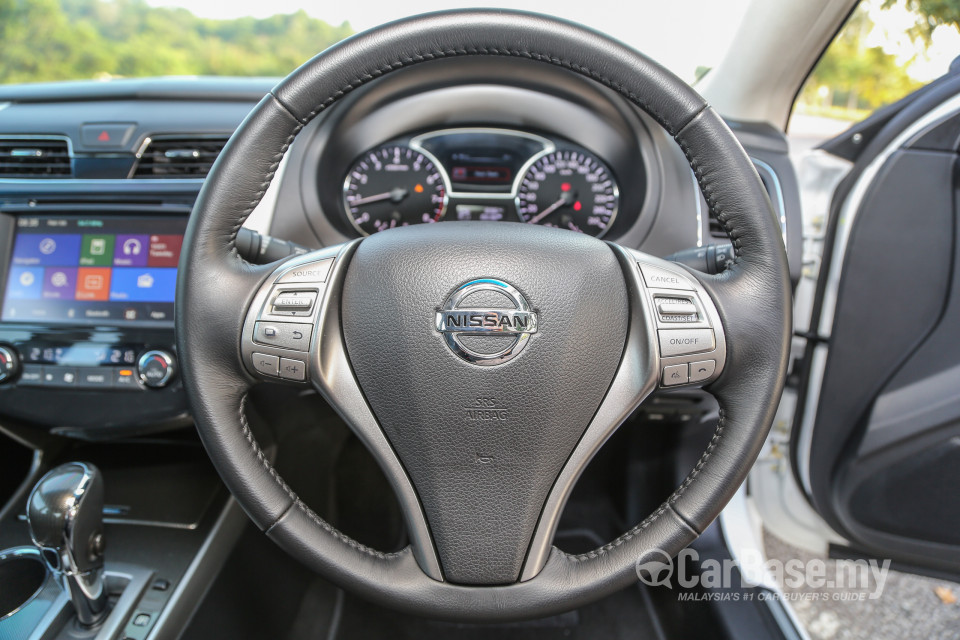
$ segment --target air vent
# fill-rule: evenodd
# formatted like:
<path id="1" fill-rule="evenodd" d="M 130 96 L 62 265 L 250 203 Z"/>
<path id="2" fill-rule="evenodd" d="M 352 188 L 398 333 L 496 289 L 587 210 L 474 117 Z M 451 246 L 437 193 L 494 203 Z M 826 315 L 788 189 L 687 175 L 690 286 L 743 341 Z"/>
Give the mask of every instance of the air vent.
<path id="1" fill-rule="evenodd" d="M 65 139 L 51 138 L 0 138 L 0 178 L 11 179 L 47 179 L 68 177 L 72 175 L 71 161 L 68 144 Z"/>
<path id="2" fill-rule="evenodd" d="M 207 137 L 203 138 L 177 137 L 166 137 L 151 139 L 141 154 L 132 177 L 165 179 L 178 178 L 201 178 L 205 177 L 227 141 L 227 137 Z"/>

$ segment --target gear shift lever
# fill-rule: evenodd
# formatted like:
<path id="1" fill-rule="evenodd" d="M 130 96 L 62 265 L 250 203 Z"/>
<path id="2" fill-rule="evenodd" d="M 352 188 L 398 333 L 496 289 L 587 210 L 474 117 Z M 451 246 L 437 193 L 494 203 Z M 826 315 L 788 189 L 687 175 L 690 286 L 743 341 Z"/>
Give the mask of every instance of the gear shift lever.
<path id="1" fill-rule="evenodd" d="M 86 626 L 94 625 L 103 620 L 107 612 L 107 593 L 103 576 L 103 556 L 104 544 L 102 520 L 103 498 L 103 478 L 96 466 L 87 463 L 72 462 L 54 468 L 39 481 L 30 494 L 27 505 L 27 518 L 32 540 L 39 548 L 44 559 L 73 603 L 80 623 Z"/>

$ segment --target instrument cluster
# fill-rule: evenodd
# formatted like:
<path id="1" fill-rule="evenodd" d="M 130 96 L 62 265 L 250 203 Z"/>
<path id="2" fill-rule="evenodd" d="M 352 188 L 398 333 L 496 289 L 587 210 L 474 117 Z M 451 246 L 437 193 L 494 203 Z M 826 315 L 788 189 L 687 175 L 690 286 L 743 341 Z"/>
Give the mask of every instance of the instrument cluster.
<path id="1" fill-rule="evenodd" d="M 517 130 L 486 128 L 459 128 L 431 132 L 410 138 L 394 140 L 365 151 L 351 163 L 343 182 L 342 205 L 344 215 L 360 234 L 366 235 L 394 227 L 450 220 L 514 221 L 562 228 L 599 237 L 603 236 L 614 222 L 620 205 L 620 192 L 616 178 L 606 163 L 594 153 L 578 145 Z"/>

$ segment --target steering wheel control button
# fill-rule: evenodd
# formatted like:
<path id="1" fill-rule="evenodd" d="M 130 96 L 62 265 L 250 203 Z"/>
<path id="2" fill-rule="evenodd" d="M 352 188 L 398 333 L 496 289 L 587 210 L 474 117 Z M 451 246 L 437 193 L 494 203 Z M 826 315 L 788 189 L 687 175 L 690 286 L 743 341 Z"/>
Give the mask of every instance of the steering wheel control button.
<path id="1" fill-rule="evenodd" d="M 714 373 L 716 369 L 716 360 L 707 360 L 705 361 L 695 362 L 690 364 L 690 382 L 700 382 L 709 379 Z"/>
<path id="2" fill-rule="evenodd" d="M 658 316 L 661 323 L 694 323 L 700 320 L 696 305 L 690 299 L 684 298 L 671 298 L 659 296 L 655 298 L 657 306 Z"/>
<path id="3" fill-rule="evenodd" d="M 688 279 L 672 271 L 644 263 L 639 263 L 640 268 L 647 286 L 654 289 L 668 289 L 693 291 L 694 287 Z"/>
<path id="4" fill-rule="evenodd" d="M 317 291 L 283 291 L 273 300 L 272 311 L 273 315 L 305 316 L 309 316 L 312 312 L 317 295 Z"/>
<path id="5" fill-rule="evenodd" d="M 279 356 L 265 354 L 254 352 L 252 355 L 252 363 L 255 370 L 264 375 L 275 376 L 279 375 Z"/>
<path id="6" fill-rule="evenodd" d="M 663 386 L 670 386 L 682 384 L 686 384 L 689 380 L 688 373 L 688 364 L 681 364 L 677 365 L 670 365 L 663 368 Z"/>
<path id="7" fill-rule="evenodd" d="M 295 267 L 285 272 L 277 279 L 276 284 L 324 283 L 325 282 L 334 261 L 333 257 L 322 260 Z"/>
<path id="8" fill-rule="evenodd" d="M 0 385 L 9 381 L 15 378 L 20 369 L 20 360 L 18 354 L 12 347 L 0 346 Z"/>
<path id="9" fill-rule="evenodd" d="M 286 358 L 280 358 L 280 377 L 284 379 L 296 381 L 304 381 L 306 376 L 306 366 L 305 362 L 299 360 Z"/>
<path id="10" fill-rule="evenodd" d="M 162 388 L 168 385 L 173 377 L 176 367 L 172 354 L 161 350 L 151 350 L 142 354 L 138 362 L 137 371 L 139 378 L 144 385 L 150 388 Z"/>
<path id="11" fill-rule="evenodd" d="M 313 325 L 304 323 L 270 322 L 257 322 L 255 326 L 254 341 L 258 343 L 306 352 L 309 346 Z"/>
<path id="12" fill-rule="evenodd" d="M 713 350 L 716 346 L 714 331 L 710 329 L 672 329 L 658 331 L 661 357 L 680 356 Z"/>

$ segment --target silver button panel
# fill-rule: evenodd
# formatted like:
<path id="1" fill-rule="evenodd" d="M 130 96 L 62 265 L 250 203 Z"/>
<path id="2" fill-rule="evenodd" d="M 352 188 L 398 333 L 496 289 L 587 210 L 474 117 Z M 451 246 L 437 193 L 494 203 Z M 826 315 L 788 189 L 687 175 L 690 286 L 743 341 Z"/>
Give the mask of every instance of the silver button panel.
<path id="1" fill-rule="evenodd" d="M 656 329 L 656 342 L 659 359 L 659 381 L 662 388 L 673 388 L 689 384 L 704 385 L 714 381 L 721 374 L 726 355 L 725 340 L 719 315 L 709 295 L 693 275 L 679 265 L 652 257 L 637 255 L 639 267 L 645 287 L 645 294 Z"/>
<path id="2" fill-rule="evenodd" d="M 250 372 L 260 378 L 306 384 L 310 379 L 311 345 L 317 339 L 315 327 L 326 291 L 326 281 L 336 259 L 335 250 L 326 254 L 322 250 L 292 258 L 284 262 L 261 286 L 254 299 L 245 322 L 242 349 L 244 362 Z"/>

